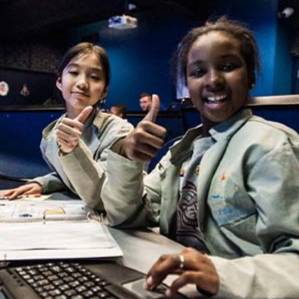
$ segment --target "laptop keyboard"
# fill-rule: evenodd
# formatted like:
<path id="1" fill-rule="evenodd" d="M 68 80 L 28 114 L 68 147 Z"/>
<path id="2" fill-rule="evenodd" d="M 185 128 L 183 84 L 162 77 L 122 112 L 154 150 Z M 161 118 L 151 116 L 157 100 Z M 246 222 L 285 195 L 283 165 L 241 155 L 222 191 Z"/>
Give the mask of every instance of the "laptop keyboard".
<path id="1" fill-rule="evenodd" d="M 113 285 L 105 279 L 97 274 L 93 273 L 83 266 L 76 263 L 71 263 L 59 262 L 57 263 L 51 263 L 39 264 L 14 268 L 15 272 L 43 299 L 66 299 L 70 298 L 74 299 L 89 298 L 89 299 L 96 298 L 114 299 L 119 298 L 125 298 L 122 296 L 117 296 L 117 288 L 121 288 L 119 286 Z M 8 271 L 13 271 L 8 269 Z"/>

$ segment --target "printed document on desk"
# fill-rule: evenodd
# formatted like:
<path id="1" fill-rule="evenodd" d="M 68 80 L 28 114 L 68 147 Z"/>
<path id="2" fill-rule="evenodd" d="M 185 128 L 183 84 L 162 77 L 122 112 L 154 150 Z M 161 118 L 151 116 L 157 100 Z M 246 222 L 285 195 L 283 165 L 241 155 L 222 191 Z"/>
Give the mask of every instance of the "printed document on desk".
<path id="1" fill-rule="evenodd" d="M 82 201 L 78 200 L 64 200 L 66 201 L 54 200 L 27 199 L 14 201 L 0 200 L 0 260 L 62 259 L 91 258 L 115 258 L 123 255 L 122 251 L 106 227 L 94 213 L 86 209 Z"/>

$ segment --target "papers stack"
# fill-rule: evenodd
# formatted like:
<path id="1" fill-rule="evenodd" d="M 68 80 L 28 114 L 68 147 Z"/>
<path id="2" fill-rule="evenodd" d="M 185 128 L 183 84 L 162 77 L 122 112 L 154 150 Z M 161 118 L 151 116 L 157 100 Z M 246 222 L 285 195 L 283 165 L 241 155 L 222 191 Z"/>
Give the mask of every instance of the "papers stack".
<path id="1" fill-rule="evenodd" d="M 64 201 L 54 200 L 38 200 L 18 200 L 12 201 L 0 200 L 0 261 L 36 259 L 99 258 L 115 258 L 123 255 L 122 251 L 111 235 L 107 228 L 96 214 L 86 209 L 82 201 L 76 200 L 68 200 Z"/>

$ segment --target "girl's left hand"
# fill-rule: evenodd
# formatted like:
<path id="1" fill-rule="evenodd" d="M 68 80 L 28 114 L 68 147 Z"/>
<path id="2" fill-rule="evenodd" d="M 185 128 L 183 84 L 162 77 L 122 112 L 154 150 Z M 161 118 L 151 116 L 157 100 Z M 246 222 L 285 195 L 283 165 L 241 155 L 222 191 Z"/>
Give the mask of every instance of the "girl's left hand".
<path id="1" fill-rule="evenodd" d="M 151 268 L 147 275 L 146 284 L 146 289 L 153 290 L 170 274 L 178 274 L 178 278 L 174 280 L 171 286 L 167 289 L 166 294 L 167 297 L 172 297 L 179 289 L 188 284 L 195 284 L 200 292 L 201 291 L 205 294 L 214 295 L 218 292 L 220 283 L 218 274 L 214 265 L 210 258 L 205 254 L 203 254 L 196 250 L 191 248 L 186 248 L 178 255 L 162 255 L 159 259 Z"/>
<path id="2" fill-rule="evenodd" d="M 93 106 L 86 106 L 77 117 L 73 119 L 66 117 L 63 118 L 57 127 L 57 131 L 56 133 L 57 139 L 57 143 L 61 152 L 65 154 L 69 153 L 74 150 L 74 149 L 78 144 L 82 134 L 84 128 L 84 124 L 93 110 Z"/>

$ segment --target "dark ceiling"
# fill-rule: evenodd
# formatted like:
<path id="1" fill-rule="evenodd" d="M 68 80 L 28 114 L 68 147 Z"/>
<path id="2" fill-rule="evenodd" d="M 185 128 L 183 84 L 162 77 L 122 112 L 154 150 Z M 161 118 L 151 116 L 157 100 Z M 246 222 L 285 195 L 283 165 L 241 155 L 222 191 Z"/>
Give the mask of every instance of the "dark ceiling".
<path id="1" fill-rule="evenodd" d="M 21 39 L 25 39 L 29 36 L 44 35 L 50 33 L 61 33 L 73 26 L 106 19 L 113 15 L 125 13 L 128 2 L 136 4 L 136 9 L 129 14 L 137 14 L 147 10 L 156 9 L 166 10 L 166 13 L 171 13 L 166 5 L 175 5 L 188 12 L 192 15 L 200 14 L 204 11 L 207 12 L 216 1 L 212 0 L 132 0 L 128 1 L 122 0 L 0 0 L 0 39 L 7 39 L 12 40 Z M 295 13 L 290 18 L 293 26 L 299 29 L 299 0 L 280 0 L 279 7 L 291 6 L 295 8 Z"/>
<path id="2" fill-rule="evenodd" d="M 107 19 L 111 16 L 118 14 L 127 13 L 126 9 L 128 6 L 128 1 L 120 0 L 0 0 L 0 37 L 3 39 L 21 39 L 28 36 L 32 36 L 66 30 L 72 26 Z M 136 9 L 130 13 L 137 14 L 143 11 L 155 8 L 163 3 L 165 4 L 180 5 L 182 8 L 191 12 L 198 9 L 200 2 L 202 7 L 204 2 L 196 0 L 175 0 L 171 1 L 151 0 L 133 0 L 129 2 L 136 5 Z"/>

